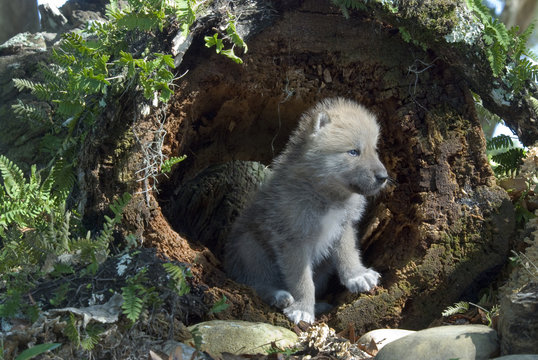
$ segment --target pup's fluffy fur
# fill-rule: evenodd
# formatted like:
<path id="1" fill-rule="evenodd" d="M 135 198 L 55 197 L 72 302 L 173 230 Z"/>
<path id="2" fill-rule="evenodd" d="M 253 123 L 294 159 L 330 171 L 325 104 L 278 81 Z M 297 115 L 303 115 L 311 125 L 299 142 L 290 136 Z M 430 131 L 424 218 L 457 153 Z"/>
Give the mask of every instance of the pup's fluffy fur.
<path id="1" fill-rule="evenodd" d="M 361 218 L 366 202 L 365 196 L 377 193 L 386 183 L 388 175 L 376 152 L 379 127 L 373 114 L 353 101 L 337 98 L 324 100 L 304 114 L 284 151 L 274 162 L 272 175 L 255 196 L 251 204 L 241 214 L 232 228 L 225 255 L 225 265 L 230 276 L 240 282 L 252 286 L 265 301 L 280 308 L 294 322 L 304 321 L 309 323 L 314 322 L 315 292 L 323 287 L 332 269 L 336 269 L 341 282 L 352 292 L 368 291 L 377 284 L 381 274 L 362 265 L 354 225 Z"/>

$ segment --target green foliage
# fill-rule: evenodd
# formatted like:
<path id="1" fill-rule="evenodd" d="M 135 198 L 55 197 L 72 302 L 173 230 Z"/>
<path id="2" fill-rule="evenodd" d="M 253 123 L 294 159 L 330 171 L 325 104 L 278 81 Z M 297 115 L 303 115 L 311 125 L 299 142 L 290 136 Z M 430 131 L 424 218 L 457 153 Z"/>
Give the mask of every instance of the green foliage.
<path id="1" fill-rule="evenodd" d="M 242 37 L 237 33 L 236 22 L 236 18 L 232 14 L 228 14 L 228 23 L 224 35 L 222 34 L 216 33 L 212 36 L 204 36 L 205 46 L 209 48 L 215 45 L 216 53 L 220 54 L 221 53 L 235 62 L 240 64 L 243 63 L 242 59 L 235 54 L 234 50 L 235 46 L 242 48 L 244 53 L 248 52 L 248 48 Z M 225 50 L 224 39 L 232 44 L 231 48 Z M 223 39 L 219 38 L 219 35 L 223 35 Z"/>
<path id="2" fill-rule="evenodd" d="M 190 332 L 192 337 L 192 341 L 190 345 L 194 347 L 197 351 L 202 351 L 203 339 L 200 333 L 198 326 L 195 326 Z"/>
<path id="3" fill-rule="evenodd" d="M 526 153 L 524 149 L 514 147 L 513 141 L 509 136 L 501 134 L 487 141 L 487 148 L 488 156 L 490 159 L 492 167 L 496 175 L 500 177 L 505 176 L 512 176 L 517 174 L 522 163 Z"/>
<path id="4" fill-rule="evenodd" d="M 91 323 L 85 328 L 84 335 L 80 342 L 81 348 L 87 351 L 92 351 L 95 345 L 99 343 L 101 333 L 104 333 L 104 329 L 100 324 Z"/>
<path id="5" fill-rule="evenodd" d="M 81 33 L 73 32 L 63 34 L 58 48 L 53 49 L 50 64 L 41 66 L 40 70 L 42 81 L 31 81 L 27 79 L 14 79 L 14 85 L 20 91 L 29 91 L 41 104 L 27 103 L 19 101 L 13 107 L 15 114 L 23 119 L 42 124 L 48 131 L 42 140 L 41 149 L 52 157 L 51 164 L 56 164 L 56 184 L 60 184 L 59 179 L 65 179 L 72 187 L 75 181 L 74 170 L 76 166 L 78 151 L 107 105 L 128 89 L 141 89 L 144 96 L 155 104 L 168 101 L 172 94 L 171 86 L 174 76 L 171 70 L 174 66 L 174 61 L 171 55 L 161 53 L 140 45 L 147 43 L 171 21 L 180 21 L 182 29 L 186 35 L 195 19 L 197 11 L 202 2 L 187 0 L 166 1 L 162 0 L 129 0 L 119 5 L 119 1 L 113 0 L 107 7 L 108 22 L 91 22 Z"/>
<path id="6" fill-rule="evenodd" d="M 46 344 L 42 344 L 36 345 L 31 348 L 25 350 L 20 353 L 15 359 L 16 360 L 27 360 L 31 359 L 48 351 L 54 350 L 62 345 L 61 343 L 44 343 Z"/>
<path id="7" fill-rule="evenodd" d="M 155 291 L 155 287 L 148 287 L 147 285 L 149 282 L 146 276 L 147 268 L 143 268 L 136 274 L 128 279 L 126 287 L 122 287 L 122 295 L 124 300 L 122 304 L 122 308 L 123 312 L 131 322 L 133 324 L 137 321 L 140 315 L 147 305 L 152 296 Z"/>
<path id="8" fill-rule="evenodd" d="M 482 36 L 485 46 L 485 50 L 492 72 L 496 78 L 505 74 L 508 81 L 515 93 L 521 91 L 527 81 L 538 81 L 538 65 L 532 63 L 528 58 L 535 59 L 534 55 L 526 46 L 528 40 L 534 29 L 535 24 L 531 24 L 525 31 L 521 32 L 517 26 L 508 30 L 502 22 L 492 17 L 487 6 L 483 5 L 482 0 L 465 0 L 468 7 L 484 27 Z"/>
<path id="9" fill-rule="evenodd" d="M 520 166 L 523 164 L 523 159 L 526 153 L 523 148 L 512 148 L 503 152 L 493 155 L 491 155 L 491 159 L 498 165 L 493 168 L 494 171 L 497 175 L 510 176 L 516 175 L 519 171 Z"/>
<path id="10" fill-rule="evenodd" d="M 456 303 L 452 306 L 448 306 L 442 313 L 442 316 L 447 317 L 455 314 L 468 312 L 469 308 L 469 302 L 463 301 L 459 301 L 461 302 Z"/>
<path id="11" fill-rule="evenodd" d="M 22 232 L 26 229 L 34 227 L 44 229 L 48 223 L 46 214 L 50 214 L 59 209 L 59 205 L 65 200 L 65 193 L 52 187 L 53 177 L 47 177 L 43 182 L 40 175 L 37 171 L 35 165 L 31 167 L 31 173 L 28 180 L 25 179 L 22 171 L 19 167 L 4 156 L 0 154 L 0 172 L 3 182 L 2 186 L 0 186 L 0 237 L 5 237 L 8 230 L 16 226 L 18 230 Z"/>
<path id="12" fill-rule="evenodd" d="M 192 275 L 188 269 L 184 269 L 181 267 L 172 263 L 164 263 L 163 266 L 165 270 L 169 275 L 171 279 L 173 288 L 179 296 L 185 295 L 190 292 L 190 287 L 186 280 L 187 277 L 192 277 Z"/>
<path id="13" fill-rule="evenodd" d="M 65 327 L 63 330 L 64 335 L 69 339 L 71 343 L 78 347 L 80 346 L 80 334 L 78 329 L 77 322 L 75 316 L 71 313 L 70 312 L 69 317 L 69 318 Z"/>
<path id="14" fill-rule="evenodd" d="M 102 231 L 96 236 L 92 237 L 91 233 L 87 232 L 85 237 L 80 236 L 81 230 L 77 220 L 72 223 L 72 213 L 65 210 L 65 202 L 71 180 L 67 180 L 59 187 L 54 178 L 63 174 L 58 167 L 53 167 L 46 178 L 42 180 L 39 172 L 32 165 L 30 175 L 26 178 L 19 167 L 0 154 L 0 173 L 3 181 L 0 185 L 0 237 L 2 244 L 0 251 L 0 279 L 5 286 L 0 296 L 0 316 L 7 318 L 14 316 L 20 311 L 33 321 L 37 316 L 37 308 L 33 305 L 28 305 L 22 296 L 30 290 L 46 261 L 55 260 L 59 255 L 67 253 L 78 253 L 82 262 L 91 264 L 95 270 L 100 262 L 105 259 L 115 226 L 121 221 L 123 209 L 131 198 L 130 194 L 124 194 L 110 205 L 114 217 L 105 217 L 105 223 Z M 69 285 L 65 283 L 58 288 L 50 302 L 54 305 L 60 304 L 65 298 Z M 73 272 L 72 266 L 52 263 L 54 270 L 51 275 L 56 276 Z"/>
<path id="15" fill-rule="evenodd" d="M 184 156 L 178 157 L 173 156 L 165 160 L 162 165 L 161 168 L 162 173 L 169 173 L 174 165 L 186 159 L 186 155 L 182 155 Z"/>
<path id="16" fill-rule="evenodd" d="M 105 330 L 101 325 L 93 323 L 88 324 L 86 327 L 81 329 L 81 321 L 77 321 L 76 317 L 70 312 L 69 318 L 65 327 L 63 331 L 64 334 L 76 348 L 81 348 L 87 351 L 91 351 L 99 341 L 100 334 Z"/>
<path id="17" fill-rule="evenodd" d="M 463 301 L 459 301 L 461 302 L 456 303 L 452 306 L 447 307 L 441 314 L 446 317 L 460 313 L 464 313 L 468 311 L 470 305 L 476 307 L 485 317 L 488 322 L 488 326 L 492 328 L 493 322 L 493 317 L 498 315 L 499 311 L 499 306 L 497 305 L 492 306 L 490 311 L 482 306 L 471 302 Z"/>
<path id="18" fill-rule="evenodd" d="M 486 149 L 490 151 L 493 150 L 500 150 L 506 148 L 510 148 L 514 146 L 513 142 L 510 136 L 502 134 L 500 135 L 495 137 L 487 141 Z"/>
<path id="19" fill-rule="evenodd" d="M 225 302 L 228 300 L 224 294 L 223 297 L 213 305 L 209 312 L 210 314 L 214 314 L 225 310 L 229 307 L 229 304 Z"/>

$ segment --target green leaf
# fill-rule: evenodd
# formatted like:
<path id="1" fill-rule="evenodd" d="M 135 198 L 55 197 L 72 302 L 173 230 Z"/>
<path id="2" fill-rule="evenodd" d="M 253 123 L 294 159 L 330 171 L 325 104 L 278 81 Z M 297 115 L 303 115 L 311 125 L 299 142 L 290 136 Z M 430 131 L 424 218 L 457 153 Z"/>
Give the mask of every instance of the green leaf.
<path id="1" fill-rule="evenodd" d="M 186 159 L 186 155 L 184 155 L 180 157 L 175 157 L 173 156 L 165 160 L 161 166 L 161 172 L 167 174 L 165 173 L 169 173 L 174 165 Z"/>
<path id="2" fill-rule="evenodd" d="M 227 298 L 226 297 L 224 294 L 223 296 L 219 301 L 214 304 L 210 310 L 210 313 L 214 314 L 219 312 L 223 311 L 228 308 L 230 304 L 226 303 Z"/>
<path id="3" fill-rule="evenodd" d="M 453 315 L 459 313 L 463 313 L 469 310 L 469 303 L 465 301 L 461 301 L 457 303 L 456 302 L 453 306 L 449 306 L 442 312 L 442 316 L 446 316 L 445 317 Z"/>
<path id="4" fill-rule="evenodd" d="M 48 351 L 53 350 L 57 348 L 63 344 L 59 343 L 44 343 L 46 344 L 42 344 L 36 345 L 29 349 L 27 349 L 20 353 L 15 359 L 16 360 L 25 360 L 30 359 L 36 356 L 44 353 Z"/>
<path id="5" fill-rule="evenodd" d="M 235 54 L 233 48 L 232 49 L 222 50 L 222 54 L 223 54 L 235 62 L 239 64 L 243 64 L 243 60 L 237 56 Z"/>
<path id="6" fill-rule="evenodd" d="M 205 46 L 209 48 L 210 47 L 215 46 L 216 48 L 216 53 L 220 53 L 224 47 L 223 40 L 218 38 L 218 33 L 215 33 L 212 37 L 208 36 L 204 37 L 205 42 Z"/>

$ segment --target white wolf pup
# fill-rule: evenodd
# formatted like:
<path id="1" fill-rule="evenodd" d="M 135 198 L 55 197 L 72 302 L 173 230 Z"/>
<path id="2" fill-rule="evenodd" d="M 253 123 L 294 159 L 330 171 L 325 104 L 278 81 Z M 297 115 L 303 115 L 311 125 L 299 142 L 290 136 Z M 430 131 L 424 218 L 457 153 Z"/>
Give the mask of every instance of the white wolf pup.
<path id="1" fill-rule="evenodd" d="M 233 225 L 226 248 L 225 263 L 228 274 L 236 280 L 253 287 L 265 302 L 280 308 L 294 322 L 304 321 L 310 323 L 314 321 L 316 291 L 323 288 L 332 270 L 336 269 L 341 282 L 352 292 L 368 291 L 377 285 L 381 274 L 362 264 L 354 226 L 361 217 L 366 204 L 366 196 L 376 194 L 387 183 L 388 175 L 376 152 L 379 127 L 373 114 L 355 102 L 340 98 L 323 100 L 303 115 L 282 154 L 274 160 L 272 175 L 257 193 L 249 206 L 244 210 Z"/>

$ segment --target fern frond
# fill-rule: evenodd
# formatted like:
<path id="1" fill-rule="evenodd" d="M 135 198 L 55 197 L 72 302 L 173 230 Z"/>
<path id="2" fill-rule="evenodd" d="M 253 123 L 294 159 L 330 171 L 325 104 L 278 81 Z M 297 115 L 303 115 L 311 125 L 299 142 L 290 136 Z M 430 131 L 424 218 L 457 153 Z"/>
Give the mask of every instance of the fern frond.
<path id="1" fill-rule="evenodd" d="M 487 150 L 507 149 L 513 146 L 514 145 L 512 140 L 510 136 L 503 134 L 501 134 L 487 141 L 487 147 L 486 145 Z"/>
<path id="2" fill-rule="evenodd" d="M 4 183 L 4 187 L 7 195 L 13 198 L 17 198 L 20 194 L 22 189 L 26 183 L 24 179 L 24 175 L 21 169 L 15 164 L 6 157 L 0 154 L 0 172 L 2 176 Z"/>
<path id="3" fill-rule="evenodd" d="M 51 169 L 49 175 L 45 180 L 43 184 L 43 192 L 52 192 L 59 203 L 66 199 L 69 193 L 74 187 L 76 180 L 74 169 L 72 164 L 66 161 L 62 158 L 57 160 Z"/>
<path id="4" fill-rule="evenodd" d="M 500 45 L 505 52 L 508 50 L 508 46 L 510 45 L 511 41 L 511 39 L 505 25 L 501 22 L 496 19 L 495 19 L 491 25 L 491 27 L 490 27 L 493 32 L 498 44 L 500 44 Z"/>
<path id="5" fill-rule="evenodd" d="M 186 277 L 189 276 L 189 272 L 185 273 L 184 269 L 179 266 L 172 263 L 164 263 L 163 266 L 165 270 L 171 277 L 175 288 L 179 296 L 185 295 L 190 292 L 190 287 L 186 281 Z"/>
<path id="6" fill-rule="evenodd" d="M 131 284 L 125 287 L 122 287 L 122 293 L 123 299 L 122 308 L 123 312 L 132 323 L 137 321 L 144 307 L 144 303 L 143 299 L 139 295 L 141 285 Z"/>
<path id="7" fill-rule="evenodd" d="M 465 301 L 461 301 L 456 303 L 452 306 L 448 306 L 442 313 L 442 316 L 446 316 L 445 317 L 453 315 L 459 313 L 463 313 L 469 310 L 469 303 Z"/>
<path id="8" fill-rule="evenodd" d="M 487 57 L 491 67 L 494 76 L 497 77 L 502 74 L 505 64 L 505 56 L 500 47 L 497 43 L 495 43 L 485 49 L 486 51 Z"/>
<path id="9" fill-rule="evenodd" d="M 39 107 L 32 105 L 23 103 L 19 98 L 17 104 L 12 104 L 12 108 L 15 114 L 21 118 L 26 119 L 40 123 L 50 124 L 50 120 L 47 113 Z"/>
<path id="10" fill-rule="evenodd" d="M 25 79 L 13 78 L 14 85 L 17 90 L 22 91 L 26 89 L 28 89 L 32 91 L 35 87 L 37 83 L 31 81 L 27 79 Z"/>
<path id="11" fill-rule="evenodd" d="M 518 173 L 520 167 L 523 163 L 523 159 L 526 153 L 523 148 L 513 148 L 502 153 L 496 154 L 491 157 L 493 161 L 500 165 L 494 167 L 494 172 L 499 175 L 511 176 Z"/>
<path id="12" fill-rule="evenodd" d="M 156 13 L 151 14 L 135 13 L 127 13 L 117 19 L 119 26 L 124 27 L 128 30 L 139 29 L 143 31 L 151 31 L 149 30 L 160 28 L 161 23 L 164 19 L 160 16 L 156 16 L 155 17 Z"/>
<path id="13" fill-rule="evenodd" d="M 66 335 L 71 342 L 78 348 L 80 345 L 80 335 L 77 324 L 76 325 L 76 320 L 75 316 L 71 313 L 69 315 L 69 319 L 66 326 L 63 331 L 64 335 Z"/>
<path id="14" fill-rule="evenodd" d="M 482 3 L 482 0 L 466 0 L 467 7 L 476 15 L 483 24 L 489 23 L 489 20 L 491 17 L 488 7 Z"/>
<path id="15" fill-rule="evenodd" d="M 89 351 L 93 350 L 95 346 L 99 343 L 100 338 L 100 334 L 104 331 L 103 327 L 97 324 L 89 324 L 86 329 L 85 331 L 85 335 L 81 342 L 81 346 L 84 350 Z"/>

